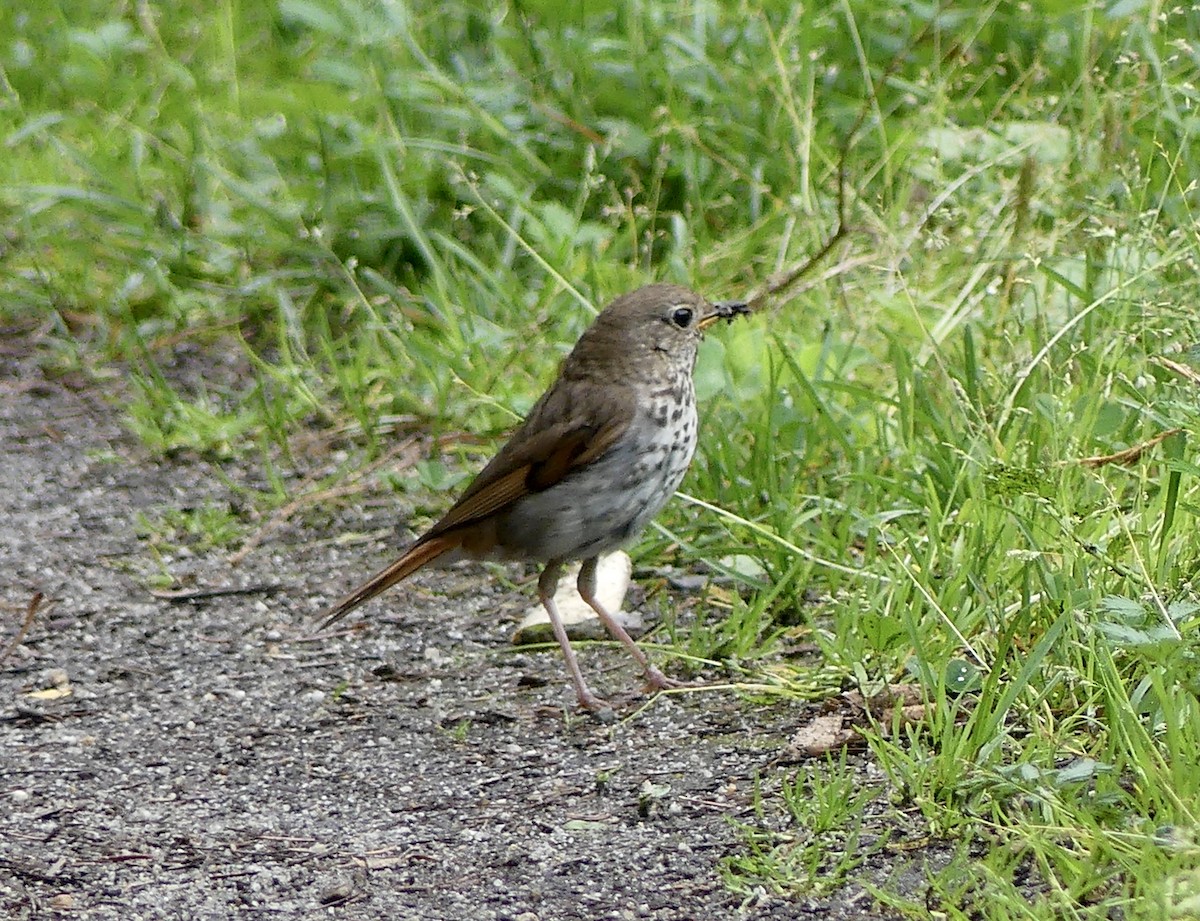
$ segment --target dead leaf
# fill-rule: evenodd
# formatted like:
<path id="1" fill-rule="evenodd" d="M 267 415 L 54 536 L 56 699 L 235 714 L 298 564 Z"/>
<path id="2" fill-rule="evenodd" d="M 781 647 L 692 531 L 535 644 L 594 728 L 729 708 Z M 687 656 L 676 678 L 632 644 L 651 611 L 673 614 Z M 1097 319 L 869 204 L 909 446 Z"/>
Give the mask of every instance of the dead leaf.
<path id="1" fill-rule="evenodd" d="M 68 685 L 59 686 L 28 692 L 24 696 L 30 699 L 48 701 L 61 699 L 70 696 L 73 692 L 72 686 Z"/>
<path id="2" fill-rule="evenodd" d="M 852 726 L 848 726 L 842 714 L 815 716 L 808 724 L 800 728 L 792 737 L 781 756 L 784 761 L 792 761 L 821 756 L 863 739 Z"/>

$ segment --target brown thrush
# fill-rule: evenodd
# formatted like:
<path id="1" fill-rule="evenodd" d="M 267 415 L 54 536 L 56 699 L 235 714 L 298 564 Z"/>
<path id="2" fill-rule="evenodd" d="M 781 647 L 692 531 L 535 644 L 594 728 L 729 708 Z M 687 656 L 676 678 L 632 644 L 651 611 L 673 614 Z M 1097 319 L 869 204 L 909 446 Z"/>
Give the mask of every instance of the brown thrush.
<path id="1" fill-rule="evenodd" d="M 531 409 L 526 419 L 446 514 L 395 561 L 324 612 L 326 627 L 432 561 L 449 562 L 464 557 L 532 560 L 546 564 L 538 583 L 539 596 L 562 649 L 580 705 L 596 713 L 608 706 L 588 688 L 553 599 L 564 562 L 583 560 L 576 587 L 614 638 L 629 650 L 654 688 L 673 684 L 649 660 L 619 623 L 596 598 L 596 559 L 633 539 L 676 491 L 694 454 L 698 426 L 692 375 L 702 331 L 714 322 L 749 312 L 742 302 L 711 303 L 685 287 L 655 283 L 618 298 L 602 311 L 562 364 L 556 381 Z"/>

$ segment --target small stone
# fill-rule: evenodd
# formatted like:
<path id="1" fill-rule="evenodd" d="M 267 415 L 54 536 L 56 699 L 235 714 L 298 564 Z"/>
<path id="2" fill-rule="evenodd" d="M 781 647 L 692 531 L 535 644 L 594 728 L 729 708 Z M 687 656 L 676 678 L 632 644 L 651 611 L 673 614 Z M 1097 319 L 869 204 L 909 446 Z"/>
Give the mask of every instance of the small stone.
<path id="1" fill-rule="evenodd" d="M 351 883 L 347 882 L 341 882 L 328 888 L 321 893 L 318 898 L 319 902 L 323 905 L 331 905 L 347 901 L 354 895 L 354 889 Z"/>

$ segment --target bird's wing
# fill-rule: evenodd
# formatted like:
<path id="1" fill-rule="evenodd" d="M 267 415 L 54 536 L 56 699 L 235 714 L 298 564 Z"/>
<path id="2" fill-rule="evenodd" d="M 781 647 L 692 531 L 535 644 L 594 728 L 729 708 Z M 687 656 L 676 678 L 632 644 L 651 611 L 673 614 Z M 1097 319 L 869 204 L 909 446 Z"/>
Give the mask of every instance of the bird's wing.
<path id="1" fill-rule="evenodd" d="M 543 491 L 555 485 L 574 471 L 600 457 L 623 435 L 634 417 L 634 400 L 622 389 L 610 388 L 604 399 L 597 399 L 594 386 L 583 391 L 560 382 L 531 411 L 525 422 L 465 491 L 453 508 L 429 530 L 428 535 L 433 536 L 474 523 L 512 504 L 527 494 Z"/>

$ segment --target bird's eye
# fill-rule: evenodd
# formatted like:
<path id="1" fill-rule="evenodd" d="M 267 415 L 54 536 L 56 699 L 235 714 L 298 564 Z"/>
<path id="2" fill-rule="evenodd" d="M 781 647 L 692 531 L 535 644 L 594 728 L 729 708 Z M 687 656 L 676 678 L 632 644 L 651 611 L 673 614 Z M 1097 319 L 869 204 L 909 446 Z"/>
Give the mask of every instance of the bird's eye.
<path id="1" fill-rule="evenodd" d="M 691 307 L 683 306 L 679 306 L 674 308 L 669 318 L 673 324 L 682 329 L 688 328 L 693 321 L 695 313 Z"/>

